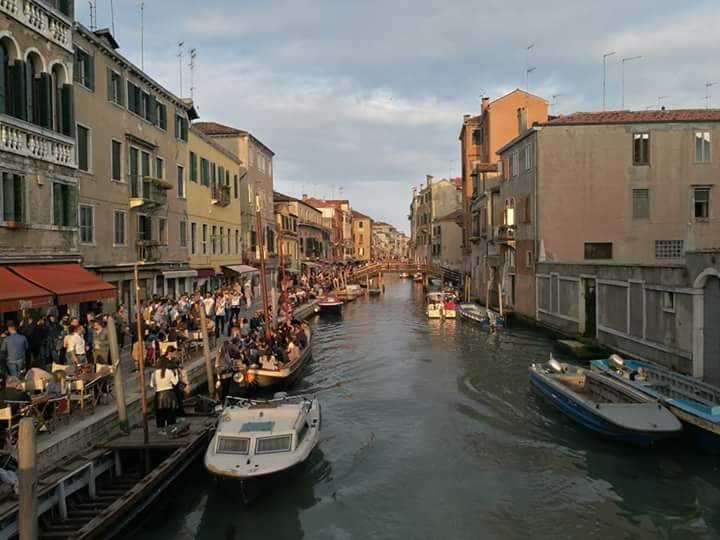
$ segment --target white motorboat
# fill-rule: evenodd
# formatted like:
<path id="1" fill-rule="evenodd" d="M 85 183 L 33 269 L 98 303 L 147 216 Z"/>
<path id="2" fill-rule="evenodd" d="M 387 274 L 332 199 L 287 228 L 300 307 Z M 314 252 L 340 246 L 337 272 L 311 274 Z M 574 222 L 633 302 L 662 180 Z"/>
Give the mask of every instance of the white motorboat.
<path id="1" fill-rule="evenodd" d="M 427 295 L 426 300 L 426 312 L 429 319 L 456 319 L 456 305 L 454 300 L 448 295 L 441 292 L 432 292 Z"/>
<path id="2" fill-rule="evenodd" d="M 228 397 L 219 418 L 216 431 L 205 455 L 205 466 L 210 473 L 224 479 L 240 481 L 242 498 L 247 502 L 252 489 L 248 489 L 247 482 L 268 478 L 289 470 L 305 461 L 318 443 L 321 426 L 321 410 L 319 402 L 315 397 L 298 396 L 290 397 L 283 393 L 270 400 L 256 400 Z"/>

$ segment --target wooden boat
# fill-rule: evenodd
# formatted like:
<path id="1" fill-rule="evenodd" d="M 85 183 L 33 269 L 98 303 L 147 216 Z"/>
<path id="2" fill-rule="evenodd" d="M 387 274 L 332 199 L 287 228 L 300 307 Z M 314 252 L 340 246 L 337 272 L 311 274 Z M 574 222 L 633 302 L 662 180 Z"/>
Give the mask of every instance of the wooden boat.
<path id="1" fill-rule="evenodd" d="M 246 504 L 258 490 L 252 484 L 263 481 L 293 468 L 304 462 L 318 443 L 321 426 L 321 408 L 318 400 L 314 397 L 280 395 L 271 400 L 264 401 L 227 398 L 224 409 L 220 415 L 216 432 L 207 449 L 205 456 L 205 466 L 210 473 L 224 480 L 239 482 L 239 494 Z"/>
<path id="2" fill-rule="evenodd" d="M 403 279 L 409 279 L 410 277 L 409 273 L 405 272 L 403 272 L 400 274 L 400 278 Z"/>
<path id="3" fill-rule="evenodd" d="M 672 413 L 656 400 L 624 384 L 600 373 L 558 362 L 551 356 L 550 361 L 543 364 L 532 364 L 529 369 L 529 379 L 532 386 L 536 390 L 560 411 L 587 428 L 612 439 L 641 446 L 649 446 L 661 439 L 678 435 L 682 431 L 682 426 Z"/>
<path id="4" fill-rule="evenodd" d="M 321 314 L 336 314 L 338 315 L 342 313 L 343 302 L 338 294 L 328 294 L 320 298 L 318 302 L 318 312 Z"/>
<path id="5" fill-rule="evenodd" d="M 302 350 L 298 359 L 285 364 L 279 363 L 275 369 L 254 364 L 249 367 L 239 360 L 233 362 L 232 371 L 232 381 L 228 386 L 228 395 L 240 397 L 256 391 L 277 391 L 289 388 L 297 382 L 312 357 L 312 334 L 308 328 L 308 345 Z"/>
<path id="6" fill-rule="evenodd" d="M 504 328 L 506 324 L 505 318 L 496 312 L 490 309 L 484 308 L 475 303 L 467 302 L 460 302 L 456 308 L 459 315 L 463 318 L 479 324 L 484 327 L 495 328 Z"/>
<path id="7" fill-rule="evenodd" d="M 363 295 L 364 294 L 362 288 L 359 284 L 349 284 L 346 288 L 346 292 L 350 295 L 356 298 Z"/>
<path id="8" fill-rule="evenodd" d="M 419 283 L 423 282 L 423 277 L 422 273 L 418 273 L 420 272 L 416 273 L 415 273 L 413 277 L 414 281 Z"/>
<path id="9" fill-rule="evenodd" d="M 714 386 L 688 376 L 682 375 L 654 364 L 633 359 L 624 359 L 616 355 L 612 355 L 607 359 L 591 360 L 591 369 L 604 373 L 644 394 L 661 402 L 677 417 L 682 421 L 694 445 L 701 450 L 720 454 L 720 389 Z"/>

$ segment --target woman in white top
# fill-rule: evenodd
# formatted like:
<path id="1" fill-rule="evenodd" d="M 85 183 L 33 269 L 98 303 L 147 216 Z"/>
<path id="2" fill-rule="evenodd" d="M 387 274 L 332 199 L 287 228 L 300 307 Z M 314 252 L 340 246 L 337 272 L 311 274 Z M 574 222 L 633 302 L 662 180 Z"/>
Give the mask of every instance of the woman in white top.
<path id="1" fill-rule="evenodd" d="M 225 321 L 226 317 L 225 316 L 226 300 L 224 295 L 220 294 L 216 297 L 215 306 L 215 335 L 217 339 L 223 334 L 224 330 Z"/>
<path id="2" fill-rule="evenodd" d="M 175 425 L 176 421 L 176 412 L 177 404 L 174 389 L 178 383 L 179 379 L 176 371 L 168 367 L 168 357 L 162 356 L 159 361 L 158 367 L 153 373 L 150 380 L 150 386 L 156 390 L 155 398 L 156 424 L 161 434 L 165 434 L 167 426 Z"/>

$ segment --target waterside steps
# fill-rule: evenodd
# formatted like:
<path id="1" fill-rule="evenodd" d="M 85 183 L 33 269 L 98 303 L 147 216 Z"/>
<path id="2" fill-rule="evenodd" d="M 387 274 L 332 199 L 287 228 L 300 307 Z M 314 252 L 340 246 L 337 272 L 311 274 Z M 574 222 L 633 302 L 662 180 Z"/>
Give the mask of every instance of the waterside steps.
<path id="1" fill-rule="evenodd" d="M 198 456 L 204 451 L 216 421 L 206 416 L 190 416 L 178 421 L 178 435 L 160 435 L 151 420 L 148 444 L 144 443 L 142 426 L 134 426 L 129 434 L 116 436 L 56 468 L 41 473 L 38 482 L 38 501 L 39 537 L 49 539 L 79 539 L 110 538 L 142 511 Z M 0 540 L 15 538 L 18 533 L 18 514 L 19 506 L 17 498 L 10 494 L 0 501 Z"/>

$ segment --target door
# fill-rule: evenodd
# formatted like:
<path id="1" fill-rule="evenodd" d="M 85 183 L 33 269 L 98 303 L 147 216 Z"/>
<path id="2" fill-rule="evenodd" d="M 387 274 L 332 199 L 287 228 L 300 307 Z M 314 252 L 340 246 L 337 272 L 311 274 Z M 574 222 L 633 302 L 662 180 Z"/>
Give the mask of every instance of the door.
<path id="1" fill-rule="evenodd" d="M 584 305 L 585 315 L 585 330 L 583 336 L 595 338 L 597 333 L 596 318 L 596 280 L 591 278 L 592 279 L 583 279 L 585 306 Z"/>
<path id="2" fill-rule="evenodd" d="M 703 348 L 704 378 L 707 382 L 714 384 L 720 384 L 720 333 L 716 331 L 720 326 L 720 279 L 712 277 L 708 278 L 704 288 L 704 318 L 703 322 L 704 332 Z"/>

